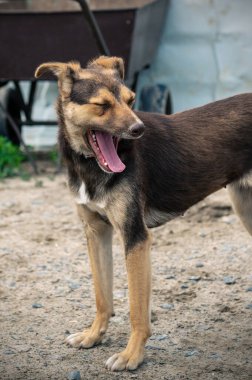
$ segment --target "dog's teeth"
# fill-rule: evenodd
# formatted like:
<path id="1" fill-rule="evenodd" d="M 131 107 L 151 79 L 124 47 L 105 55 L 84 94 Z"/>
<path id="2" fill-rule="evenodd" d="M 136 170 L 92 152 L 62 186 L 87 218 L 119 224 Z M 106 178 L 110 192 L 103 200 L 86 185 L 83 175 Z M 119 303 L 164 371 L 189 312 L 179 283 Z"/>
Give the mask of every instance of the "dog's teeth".
<path id="1" fill-rule="evenodd" d="M 107 162 L 104 162 L 104 165 L 107 166 L 108 166 Z"/>

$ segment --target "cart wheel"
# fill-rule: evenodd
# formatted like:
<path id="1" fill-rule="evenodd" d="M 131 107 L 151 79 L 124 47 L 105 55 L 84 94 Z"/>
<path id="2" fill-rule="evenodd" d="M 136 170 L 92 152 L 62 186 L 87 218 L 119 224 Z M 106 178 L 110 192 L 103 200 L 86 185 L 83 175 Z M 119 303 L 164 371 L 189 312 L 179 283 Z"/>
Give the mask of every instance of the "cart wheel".
<path id="1" fill-rule="evenodd" d="M 21 113 L 19 100 L 18 95 L 15 89 L 7 89 L 7 90 L 1 93 L 0 100 L 6 110 L 11 116 L 16 123 L 19 129 L 19 130 L 21 134 Z M 12 128 L 10 124 L 3 114 L 1 112 L 0 117 L 0 134 L 8 138 L 12 143 L 16 145 L 20 145 L 19 139 L 18 138 Z"/>
<path id="2" fill-rule="evenodd" d="M 139 106 L 139 110 L 149 112 L 153 112 L 165 114 L 171 114 L 172 112 L 172 108 L 170 92 L 166 86 L 161 84 L 158 84 L 154 86 L 147 86 L 142 89 L 140 96 Z"/>

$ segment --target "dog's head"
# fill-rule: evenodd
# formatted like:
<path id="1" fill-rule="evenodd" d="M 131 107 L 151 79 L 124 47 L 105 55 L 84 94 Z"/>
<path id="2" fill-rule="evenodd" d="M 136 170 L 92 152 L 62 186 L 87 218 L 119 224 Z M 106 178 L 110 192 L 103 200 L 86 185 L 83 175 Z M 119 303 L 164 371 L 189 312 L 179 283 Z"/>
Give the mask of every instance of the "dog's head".
<path id="1" fill-rule="evenodd" d="M 61 63 L 57 62 L 51 62 L 40 65 L 35 72 L 36 78 L 47 72 L 51 72 L 58 77 L 59 97 L 60 111 L 67 137 L 71 146 L 75 151 L 88 157 L 95 157 L 98 163 L 103 170 L 107 172 L 120 172 L 124 170 L 125 166 L 120 159 L 117 153 L 118 143 L 120 139 L 135 139 L 141 137 L 144 131 L 144 125 L 131 109 L 134 102 L 135 97 L 134 93 L 123 84 L 124 70 L 124 64 L 122 58 L 101 56 L 88 64 L 86 69 L 82 69 L 78 62 Z"/>

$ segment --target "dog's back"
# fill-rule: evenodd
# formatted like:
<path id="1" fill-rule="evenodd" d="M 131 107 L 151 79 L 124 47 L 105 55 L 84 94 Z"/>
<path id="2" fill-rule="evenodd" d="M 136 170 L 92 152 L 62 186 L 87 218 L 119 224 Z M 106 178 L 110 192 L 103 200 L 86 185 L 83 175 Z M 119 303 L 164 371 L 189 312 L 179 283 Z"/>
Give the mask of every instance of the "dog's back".
<path id="1" fill-rule="evenodd" d="M 215 102 L 205 106 L 168 116 L 138 112 L 138 116 L 144 122 L 146 129 L 144 136 L 135 142 L 138 159 L 137 161 L 146 177 L 144 189 L 147 200 L 147 208 L 155 209 L 174 215 L 182 213 L 191 206 L 213 192 L 245 176 L 252 168 L 252 94 L 243 94 L 227 99 Z"/>

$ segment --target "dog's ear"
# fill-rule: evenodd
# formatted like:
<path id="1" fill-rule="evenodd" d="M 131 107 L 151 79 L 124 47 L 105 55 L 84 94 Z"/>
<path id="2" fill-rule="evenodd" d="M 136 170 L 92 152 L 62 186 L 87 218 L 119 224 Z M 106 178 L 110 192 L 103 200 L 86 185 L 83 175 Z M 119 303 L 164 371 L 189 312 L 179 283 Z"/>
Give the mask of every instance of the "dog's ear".
<path id="1" fill-rule="evenodd" d="M 50 62 L 44 63 L 37 67 L 35 73 L 35 77 L 37 78 L 47 73 L 51 73 L 57 76 L 59 89 L 63 96 L 67 96 L 70 94 L 74 80 L 78 78 L 78 74 L 81 69 L 79 62 L 73 61 L 67 63 L 55 62 Z"/>
<path id="2" fill-rule="evenodd" d="M 122 58 L 118 57 L 113 57 L 101 56 L 96 59 L 90 62 L 87 67 L 90 68 L 97 66 L 100 66 L 106 69 L 113 70 L 118 74 L 121 79 L 124 79 L 124 62 Z"/>
<path id="3" fill-rule="evenodd" d="M 66 65 L 65 63 L 57 62 L 46 62 L 48 63 L 44 63 L 37 67 L 36 71 L 35 72 L 35 77 L 37 78 L 41 76 L 50 72 L 54 74 L 55 76 L 59 77 L 62 72 L 65 71 L 66 67 Z"/>

